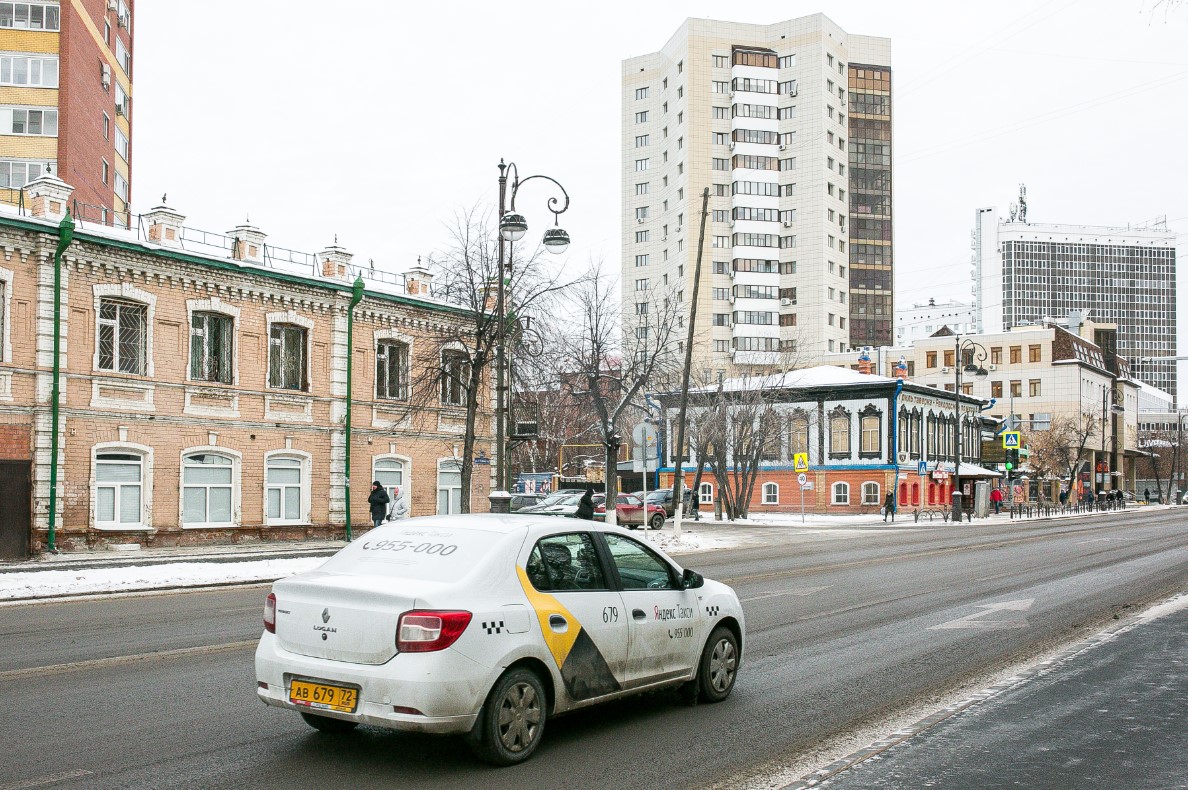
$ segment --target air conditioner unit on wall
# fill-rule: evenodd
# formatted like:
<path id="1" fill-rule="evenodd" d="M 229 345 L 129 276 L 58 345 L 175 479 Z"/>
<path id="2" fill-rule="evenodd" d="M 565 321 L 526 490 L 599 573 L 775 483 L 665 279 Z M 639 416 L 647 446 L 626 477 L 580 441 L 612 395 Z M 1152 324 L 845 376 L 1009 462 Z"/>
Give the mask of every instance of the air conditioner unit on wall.
<path id="1" fill-rule="evenodd" d="M 112 76 L 111 67 L 109 64 L 103 63 L 101 69 L 101 80 L 102 86 L 105 90 L 110 88 L 111 80 Z"/>
<path id="2" fill-rule="evenodd" d="M 786 221 L 783 223 L 783 227 L 787 228 L 791 228 L 793 224 L 791 221 Z"/>
<path id="3" fill-rule="evenodd" d="M 115 110 L 118 115 L 127 115 L 127 107 L 126 103 L 117 103 L 115 106 Z"/>
<path id="4" fill-rule="evenodd" d="M 118 5 L 117 0 L 108 0 L 107 7 L 108 11 L 118 11 Z"/>
<path id="5" fill-rule="evenodd" d="M 781 298 L 781 306 L 790 306 L 794 304 L 794 301 L 790 298 Z"/>
<path id="6" fill-rule="evenodd" d="M 117 23 L 119 27 L 128 28 L 129 24 L 129 17 L 127 13 L 123 14 L 120 14 L 117 19 Z"/>
<path id="7" fill-rule="evenodd" d="M 997 370 L 997 366 L 992 364 L 987 366 L 988 371 L 995 371 Z"/>

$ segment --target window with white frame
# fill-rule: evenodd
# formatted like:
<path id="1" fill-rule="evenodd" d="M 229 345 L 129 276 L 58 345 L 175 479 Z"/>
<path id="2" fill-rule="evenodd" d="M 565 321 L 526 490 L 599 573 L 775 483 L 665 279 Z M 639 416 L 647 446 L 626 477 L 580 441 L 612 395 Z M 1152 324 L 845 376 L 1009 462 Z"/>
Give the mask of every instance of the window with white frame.
<path id="1" fill-rule="evenodd" d="M 830 436 L 831 440 L 830 449 L 832 455 L 850 455 L 850 419 L 848 414 L 842 413 L 837 413 L 830 418 Z"/>
<path id="2" fill-rule="evenodd" d="M 862 491 L 862 500 L 864 505 L 880 505 L 880 487 L 879 483 L 873 481 L 863 482 Z"/>
<path id="3" fill-rule="evenodd" d="M 95 518 L 96 526 L 102 528 L 135 528 L 143 526 L 144 516 L 144 457 L 140 454 L 124 452 L 107 452 L 95 454 Z"/>
<path id="4" fill-rule="evenodd" d="M 462 492 L 461 483 L 461 461 L 457 459 L 443 459 L 438 462 L 437 485 L 437 514 L 442 515 L 460 513 Z"/>
<path id="5" fill-rule="evenodd" d="M 378 480 L 380 485 L 388 492 L 388 497 L 394 505 L 399 497 L 404 497 L 406 505 L 408 501 L 408 492 L 405 487 L 404 466 L 404 459 L 387 456 L 382 458 L 376 458 L 371 465 L 371 480 Z"/>
<path id="6" fill-rule="evenodd" d="M 144 375 L 146 371 L 147 325 L 147 307 L 143 304 L 113 299 L 100 299 L 97 337 L 99 370 Z"/>
<path id="7" fill-rule="evenodd" d="M 700 484 L 698 492 L 698 503 L 708 505 L 713 503 L 713 484 L 706 482 Z"/>
<path id="8" fill-rule="evenodd" d="M 126 162 L 130 160 L 129 153 L 130 144 L 127 136 L 117 127 L 115 130 L 115 150 Z"/>
<path id="9" fill-rule="evenodd" d="M 226 384 L 232 384 L 234 322 L 231 316 L 215 312 L 194 312 L 191 316 L 190 351 L 190 379 L 196 381 L 216 382 Z"/>
<path id="10" fill-rule="evenodd" d="M 762 502 L 766 505 L 773 505 L 779 503 L 779 486 L 775 483 L 770 482 L 764 484 L 762 490 Z"/>
<path id="11" fill-rule="evenodd" d="M 848 483 L 842 482 L 836 482 L 832 488 L 832 505 L 849 505 L 849 487 Z"/>
<path id="12" fill-rule="evenodd" d="M 58 133 L 58 109 L 4 106 L 0 108 L 0 134 L 8 135 L 39 136 L 56 137 Z"/>
<path id="13" fill-rule="evenodd" d="M 60 30 L 60 8 L 58 2 L 0 2 L 0 28 L 8 28 L 34 30 L 55 31 Z"/>
<path id="14" fill-rule="evenodd" d="M 44 173 L 47 163 L 41 162 L 6 160 L 0 160 L 0 188 L 8 188 L 17 189 L 37 179 Z"/>
<path id="15" fill-rule="evenodd" d="M 53 88 L 59 87 L 59 59 L 55 56 L 34 56 L 12 53 L 14 54 L 0 54 L 0 85 L 23 86 Z"/>
<path id="16" fill-rule="evenodd" d="M 116 56 L 125 73 L 131 75 L 131 56 L 130 52 L 122 39 L 117 36 L 116 43 Z"/>
<path id="17" fill-rule="evenodd" d="M 307 342 L 308 330 L 303 326 L 278 322 L 270 325 L 269 352 L 269 386 L 274 388 L 304 391 L 310 389 L 307 374 Z"/>
<path id="18" fill-rule="evenodd" d="M 198 452 L 185 455 L 182 460 L 182 523 L 187 527 L 210 526 L 231 526 L 234 522 L 233 508 L 234 494 L 234 462 L 228 456 L 211 452 Z"/>
<path id="19" fill-rule="evenodd" d="M 114 191 L 116 195 L 126 202 L 128 198 L 128 194 L 129 186 L 127 180 L 117 171 L 114 175 Z"/>
<path id="20" fill-rule="evenodd" d="M 396 340 L 380 340 L 377 344 L 376 369 L 376 397 L 382 399 L 405 400 L 408 396 L 409 356 L 409 343 Z"/>
<path id="21" fill-rule="evenodd" d="M 304 514 L 304 504 L 307 499 L 305 490 L 309 483 L 304 463 L 301 458 L 285 456 L 271 456 L 266 459 L 265 476 L 265 517 L 268 524 L 302 523 L 305 519 Z"/>
<path id="22" fill-rule="evenodd" d="M 880 418 L 876 413 L 861 416 L 860 423 L 860 453 L 868 455 L 873 455 L 881 452 L 881 431 Z"/>

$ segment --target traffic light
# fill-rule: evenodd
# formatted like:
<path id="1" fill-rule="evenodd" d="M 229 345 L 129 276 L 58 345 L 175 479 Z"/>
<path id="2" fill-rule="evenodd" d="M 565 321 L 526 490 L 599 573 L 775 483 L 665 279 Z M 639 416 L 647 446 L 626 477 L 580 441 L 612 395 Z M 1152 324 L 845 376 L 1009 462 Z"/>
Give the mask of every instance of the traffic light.
<path id="1" fill-rule="evenodd" d="M 1019 449 L 1007 449 L 1005 452 L 1005 469 L 1008 471 L 1018 467 L 1019 461 Z"/>

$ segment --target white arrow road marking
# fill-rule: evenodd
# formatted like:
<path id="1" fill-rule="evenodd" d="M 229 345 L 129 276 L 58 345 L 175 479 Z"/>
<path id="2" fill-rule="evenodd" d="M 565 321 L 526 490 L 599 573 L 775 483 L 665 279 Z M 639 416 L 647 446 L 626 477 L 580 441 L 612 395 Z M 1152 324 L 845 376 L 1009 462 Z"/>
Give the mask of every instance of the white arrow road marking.
<path id="1" fill-rule="evenodd" d="M 996 612 L 1024 612 L 1030 609 L 1035 598 L 1010 601 L 978 606 L 982 611 L 937 625 L 931 627 L 927 630 L 953 629 L 994 630 L 999 629 L 1024 628 L 1028 626 L 1026 619 L 1021 617 L 1005 620 L 989 620 L 981 619 Z"/>
<path id="2" fill-rule="evenodd" d="M 797 588 L 791 590 L 775 592 L 768 592 L 746 598 L 742 598 L 741 601 L 745 602 L 790 595 L 801 596 L 805 596 L 827 589 L 830 585 L 825 586 Z"/>

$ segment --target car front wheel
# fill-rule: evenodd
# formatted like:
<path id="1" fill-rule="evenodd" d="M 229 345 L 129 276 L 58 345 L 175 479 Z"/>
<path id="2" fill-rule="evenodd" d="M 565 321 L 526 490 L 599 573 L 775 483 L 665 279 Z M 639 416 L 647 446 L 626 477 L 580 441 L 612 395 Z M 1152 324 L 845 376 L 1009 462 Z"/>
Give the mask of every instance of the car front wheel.
<path id="1" fill-rule="evenodd" d="M 333 734 L 342 734 L 357 728 L 358 722 L 339 719 L 302 712 L 300 714 L 306 723 L 310 726 L 324 733 Z"/>
<path id="2" fill-rule="evenodd" d="M 538 676 L 529 670 L 521 668 L 508 671 L 497 681 L 481 711 L 470 737 L 471 748 L 479 759 L 500 766 L 510 766 L 528 759 L 540 743 L 547 719 L 547 703 L 544 688 Z"/>
<path id="3" fill-rule="evenodd" d="M 737 639 L 731 630 L 723 626 L 718 626 L 712 633 L 704 648 L 700 663 L 698 677 L 701 700 L 707 702 L 720 702 L 730 695 L 736 678 L 739 655 Z"/>
<path id="4" fill-rule="evenodd" d="M 665 519 L 662 515 L 657 513 L 652 515 L 650 519 L 650 528 L 657 531 L 663 527 Z"/>

